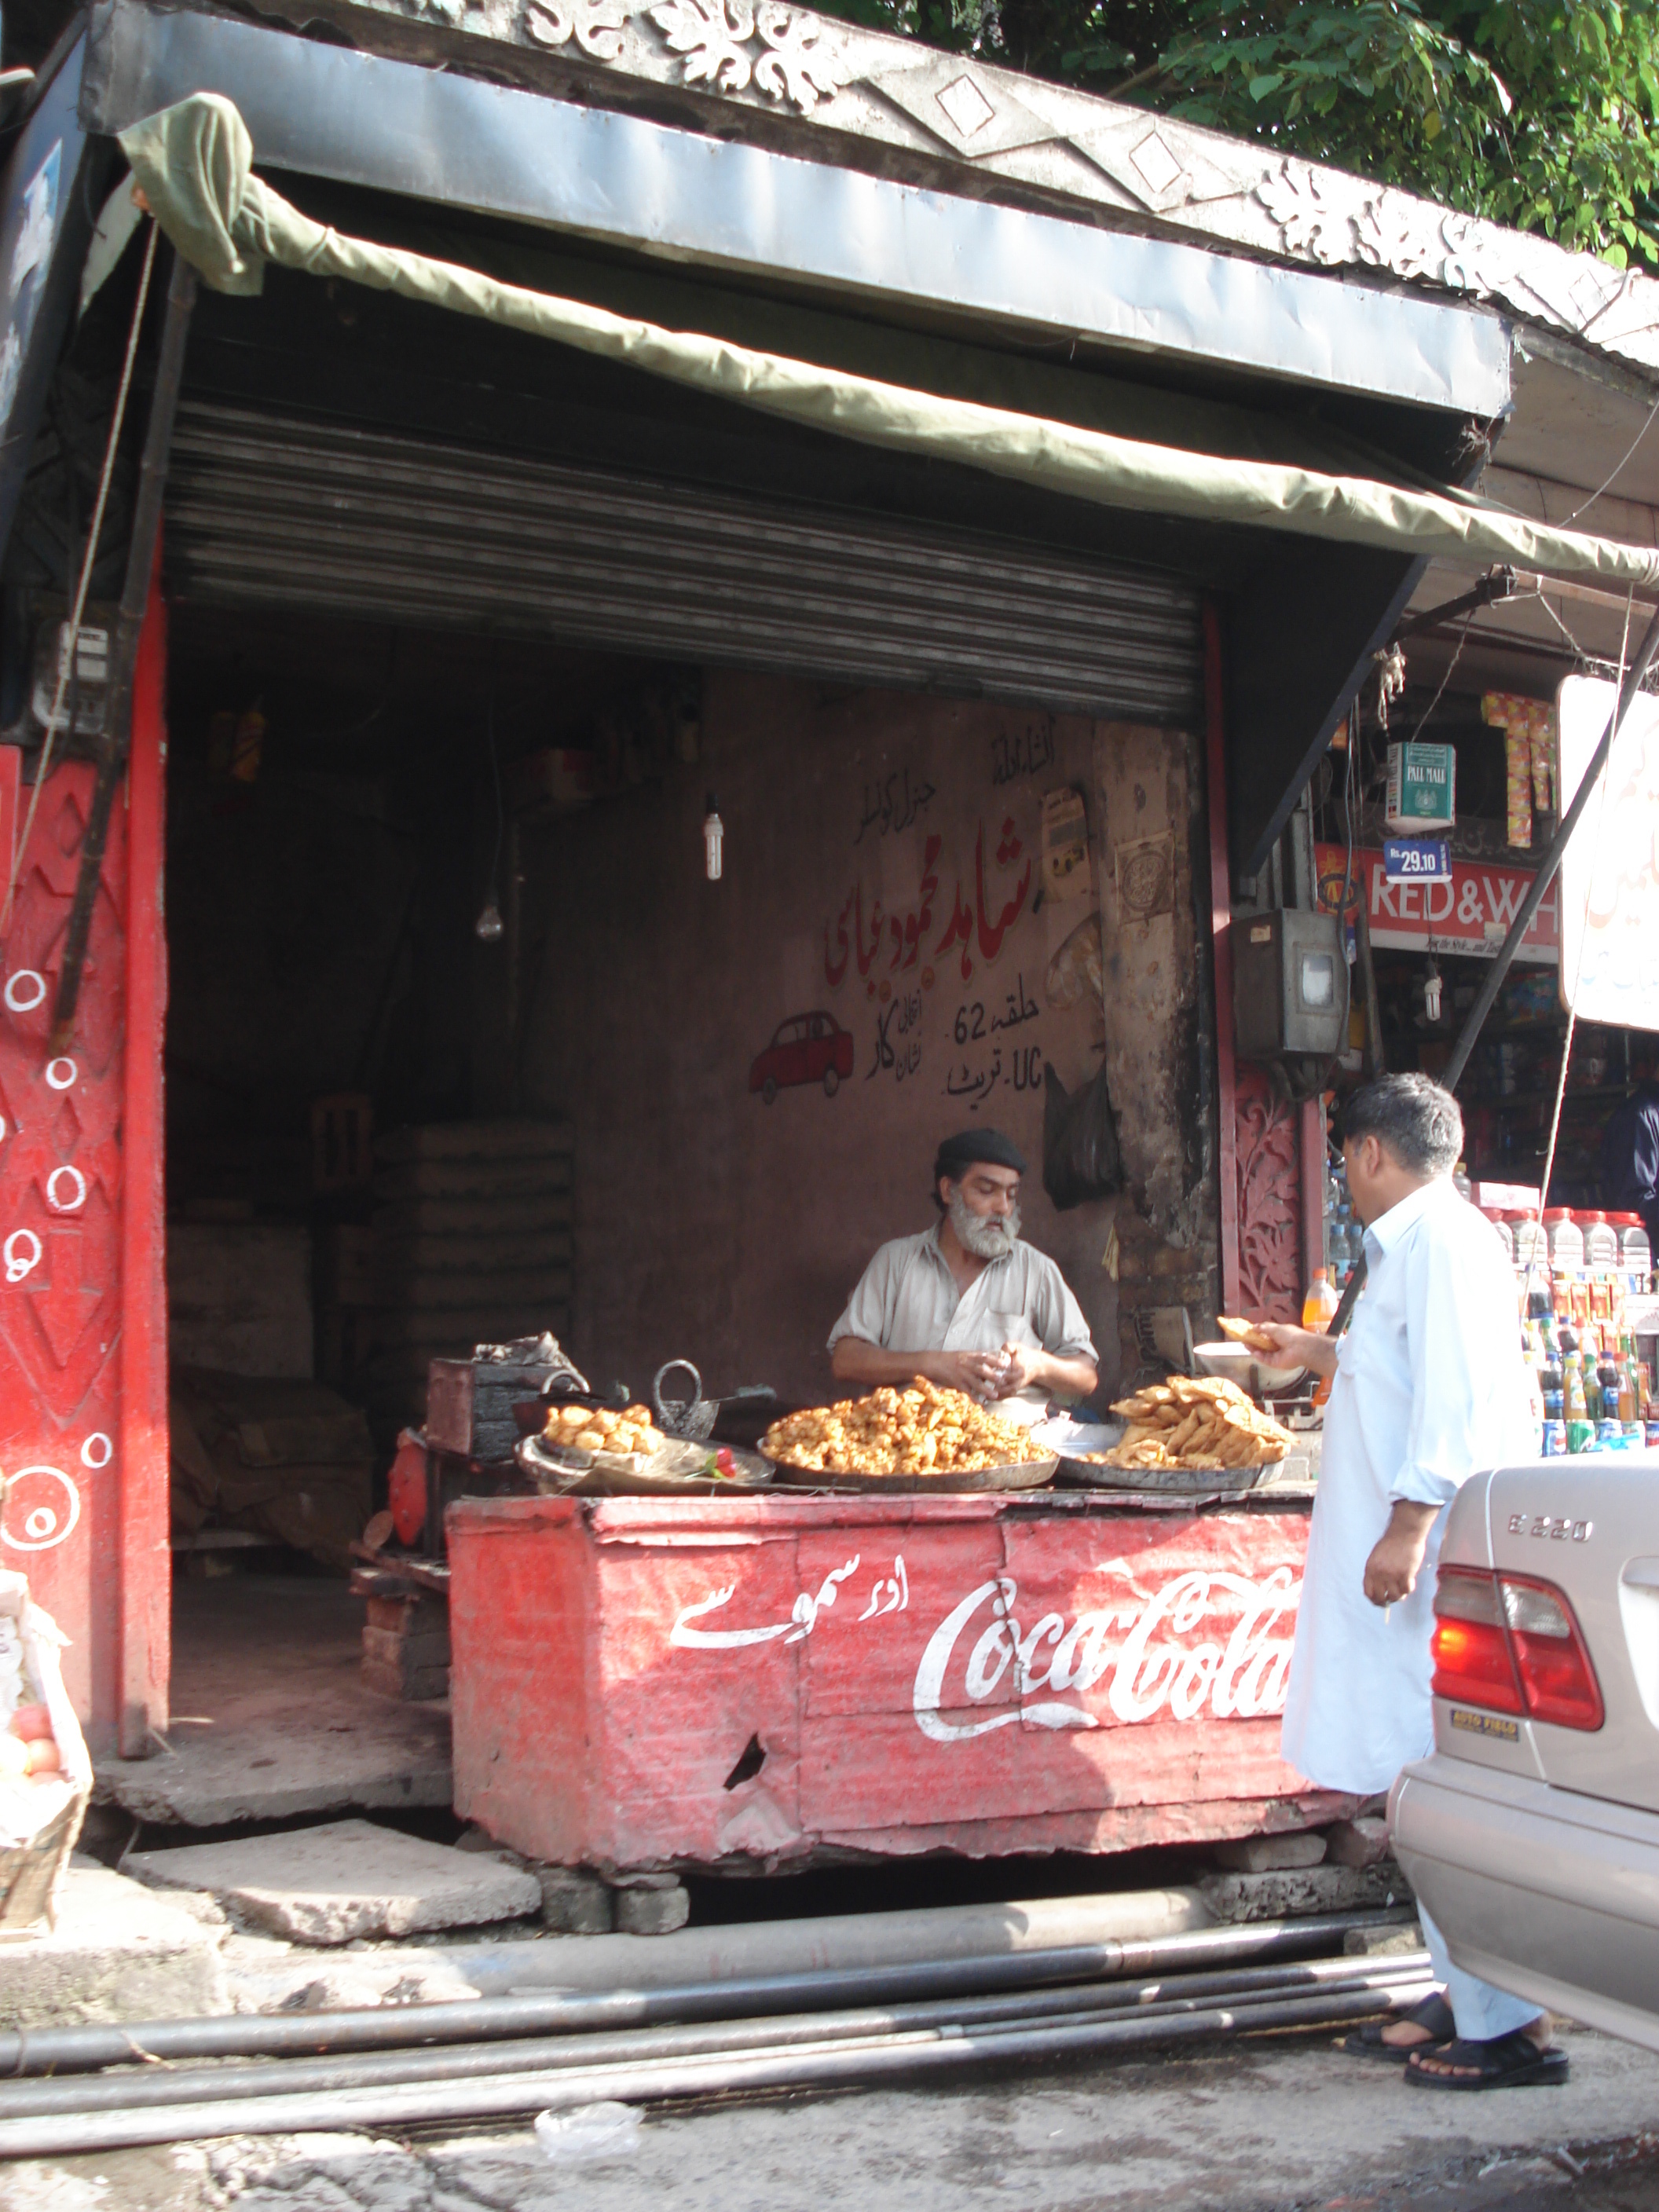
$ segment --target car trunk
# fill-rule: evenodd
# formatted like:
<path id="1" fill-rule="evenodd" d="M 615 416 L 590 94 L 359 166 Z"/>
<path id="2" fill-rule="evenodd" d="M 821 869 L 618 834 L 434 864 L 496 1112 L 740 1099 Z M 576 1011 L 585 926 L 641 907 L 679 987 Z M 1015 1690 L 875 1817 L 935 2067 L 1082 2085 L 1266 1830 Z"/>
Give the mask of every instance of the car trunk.
<path id="1" fill-rule="evenodd" d="M 1659 1813 L 1659 1519 L 1655 1514 L 1656 1471 L 1651 1461 L 1606 1457 L 1502 1472 L 1489 1485 L 1488 1510 L 1492 1562 L 1498 1572 L 1548 1584 L 1566 1597 L 1586 1643 L 1606 1710 L 1603 1725 L 1593 1730 L 1533 1721 L 1528 1724 L 1542 1777 L 1558 1787 Z"/>

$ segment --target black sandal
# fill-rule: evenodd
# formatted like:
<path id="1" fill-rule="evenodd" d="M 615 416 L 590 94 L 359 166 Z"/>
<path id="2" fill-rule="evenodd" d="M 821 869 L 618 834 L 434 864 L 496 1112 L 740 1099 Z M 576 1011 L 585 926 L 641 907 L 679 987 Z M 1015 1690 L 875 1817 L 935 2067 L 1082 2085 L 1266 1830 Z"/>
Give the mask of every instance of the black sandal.
<path id="1" fill-rule="evenodd" d="M 1432 2073 L 1413 2063 L 1415 2052 L 1407 2060 L 1407 2080 L 1415 2086 L 1440 2090 L 1472 2091 L 1504 2087 L 1561 2085 L 1569 2079 L 1569 2055 L 1554 2045 L 1540 2049 L 1524 2031 L 1516 2030 L 1498 2038 L 1479 2040 L 1455 2040 L 1431 2054 L 1441 2062 L 1465 2070 L 1460 2075 Z"/>
<path id="2" fill-rule="evenodd" d="M 1338 2048 L 1352 2055 L 1402 2064 L 1416 2051 L 1438 2050 L 1455 2042 L 1456 2030 L 1451 2009 L 1443 1993 L 1437 1990 L 1406 2011 L 1392 2014 L 1387 2021 L 1371 2022 L 1340 2039 Z M 1426 2030 L 1427 2041 L 1405 2045 L 1390 2044 L 1383 2040 L 1384 2028 L 1407 2021 Z"/>

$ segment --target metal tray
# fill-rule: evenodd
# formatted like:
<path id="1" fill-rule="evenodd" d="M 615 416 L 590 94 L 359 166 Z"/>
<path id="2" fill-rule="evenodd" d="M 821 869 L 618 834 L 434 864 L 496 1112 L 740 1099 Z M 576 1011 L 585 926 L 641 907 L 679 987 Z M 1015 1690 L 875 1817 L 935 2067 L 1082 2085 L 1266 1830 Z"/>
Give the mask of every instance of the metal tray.
<path id="1" fill-rule="evenodd" d="M 1170 1495 L 1213 1495 L 1218 1492 L 1242 1492 L 1252 1489 L 1278 1470 L 1283 1461 L 1237 1468 L 1128 1468 L 1062 1457 L 1055 1480 L 1065 1486 L 1117 1491 L 1157 1492 Z"/>
<path id="2" fill-rule="evenodd" d="M 1052 1481 L 1060 1462 L 1051 1455 L 1040 1461 L 940 1476 L 928 1476 L 908 1473 L 875 1475 L 807 1468 L 781 1462 L 771 1462 L 779 1481 L 787 1485 L 838 1492 L 943 1495 L 1029 1490 L 1044 1486 Z"/>
<path id="3" fill-rule="evenodd" d="M 532 1437 L 521 1439 L 515 1455 L 520 1467 L 536 1480 L 540 1494 L 561 1496 L 684 1496 L 717 1497 L 765 1488 L 771 1480 L 771 1464 L 757 1454 L 734 1449 L 731 1454 L 738 1471 L 733 1477 L 710 1477 L 699 1470 L 650 1472 L 623 1457 L 562 1449 L 556 1455 L 541 1449 L 541 1439 Z"/>

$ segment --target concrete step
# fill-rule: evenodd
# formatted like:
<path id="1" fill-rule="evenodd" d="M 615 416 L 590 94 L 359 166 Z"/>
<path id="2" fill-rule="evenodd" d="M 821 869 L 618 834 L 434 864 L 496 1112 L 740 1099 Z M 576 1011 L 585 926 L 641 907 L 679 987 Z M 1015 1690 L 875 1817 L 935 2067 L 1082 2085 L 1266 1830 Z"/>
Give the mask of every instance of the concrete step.
<path id="1" fill-rule="evenodd" d="M 34 1936 L 9 1939 L 0 1948 L 0 2027 L 27 2029 L 72 2022 L 191 2017 L 229 2012 L 231 2002 L 215 1930 L 204 1926 L 179 1905 L 89 1860 L 76 1858 L 65 1872 L 54 1928 Z"/>

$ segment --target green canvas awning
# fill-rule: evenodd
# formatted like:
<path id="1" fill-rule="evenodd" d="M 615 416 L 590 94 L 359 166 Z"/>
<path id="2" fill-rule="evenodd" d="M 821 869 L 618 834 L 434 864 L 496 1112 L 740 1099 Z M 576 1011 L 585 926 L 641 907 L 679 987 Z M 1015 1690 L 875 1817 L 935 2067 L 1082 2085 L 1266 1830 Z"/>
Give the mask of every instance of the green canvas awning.
<path id="1" fill-rule="evenodd" d="M 1263 527 L 1481 567 L 1492 563 L 1639 588 L 1659 585 L 1659 550 L 1533 522 L 1467 497 L 1279 464 L 1207 455 L 933 394 L 614 314 L 603 309 L 502 283 L 477 270 L 347 236 L 305 216 L 252 173 L 252 142 L 234 104 L 204 93 L 149 118 L 118 135 L 139 188 L 167 235 L 210 287 L 232 294 L 258 291 L 265 262 L 392 292 L 558 342 L 802 424 L 872 445 L 926 454 L 1109 507 Z"/>

